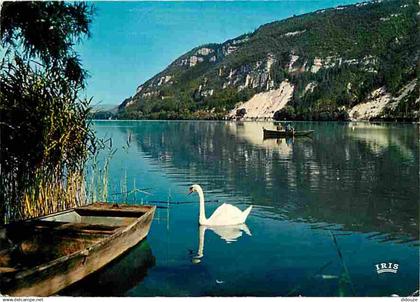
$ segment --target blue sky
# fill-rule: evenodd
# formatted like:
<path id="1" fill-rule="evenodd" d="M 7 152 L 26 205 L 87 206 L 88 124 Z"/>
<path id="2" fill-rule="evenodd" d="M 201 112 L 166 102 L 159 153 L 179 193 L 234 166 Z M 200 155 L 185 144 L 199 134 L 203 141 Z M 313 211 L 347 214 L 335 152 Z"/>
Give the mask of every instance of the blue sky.
<path id="1" fill-rule="evenodd" d="M 138 85 L 142 83 L 162 70 L 175 59 L 192 48 L 207 43 L 219 43 L 247 32 L 252 32 L 262 24 L 325 8 L 354 3 L 358 1 L 343 0 L 339 1 L 328 0 L 308 1 L 296 0 L 294 1 L 264 1 L 194 2 L 190 1 L 184 2 L 92 2 L 96 9 L 95 17 L 91 26 L 92 37 L 76 47 L 79 53 L 83 64 L 90 74 L 85 93 L 87 97 L 93 97 L 93 103 L 110 104 L 119 104 L 126 98 L 133 95 Z"/>

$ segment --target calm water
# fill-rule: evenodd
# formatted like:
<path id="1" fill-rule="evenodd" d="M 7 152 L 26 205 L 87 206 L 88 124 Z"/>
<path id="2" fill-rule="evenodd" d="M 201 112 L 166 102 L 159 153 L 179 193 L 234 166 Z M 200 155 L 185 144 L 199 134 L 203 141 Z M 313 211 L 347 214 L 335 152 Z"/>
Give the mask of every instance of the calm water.
<path id="1" fill-rule="evenodd" d="M 370 296 L 409 295 L 419 287 L 419 138 L 416 125 L 349 123 L 296 123 L 296 129 L 315 129 L 313 138 L 301 138 L 293 140 L 263 140 L 261 127 L 273 127 L 270 123 L 131 121 L 95 122 L 95 127 L 99 136 L 112 139 L 112 147 L 118 149 L 112 160 L 110 168 L 110 199 L 131 202 L 178 201 L 184 204 L 170 204 L 168 208 L 158 209 L 148 239 L 103 270 L 64 292 L 68 295 L 123 296 L 236 296 L 241 295 L 264 296 Z M 210 230 L 198 227 L 198 195 L 185 196 L 191 183 L 199 183 L 204 189 L 207 200 L 220 201 L 207 203 L 207 217 L 224 201 L 244 209 L 251 204 L 255 205 L 245 227 Z M 377 274 L 375 264 L 383 262 L 399 264 L 398 273 Z M 148 194 L 141 192 L 127 196 L 115 193 L 135 188 L 147 189 Z M 203 254 L 201 260 L 194 259 L 200 249 Z"/>

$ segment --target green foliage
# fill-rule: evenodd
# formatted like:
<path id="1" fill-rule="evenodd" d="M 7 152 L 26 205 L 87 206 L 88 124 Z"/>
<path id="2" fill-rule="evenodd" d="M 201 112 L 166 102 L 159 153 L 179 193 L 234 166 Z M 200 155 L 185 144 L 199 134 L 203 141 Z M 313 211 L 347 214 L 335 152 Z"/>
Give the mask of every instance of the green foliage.
<path id="1" fill-rule="evenodd" d="M 296 114 L 295 109 L 294 107 L 290 105 L 286 105 L 285 107 L 280 110 L 276 112 L 275 111 L 274 118 L 276 120 L 295 120 L 296 118 Z"/>
<path id="2" fill-rule="evenodd" d="M 218 90 L 210 97 L 206 99 L 203 103 L 203 108 L 210 110 L 214 108 L 214 110 L 229 110 L 234 108 L 235 104 L 239 102 L 245 102 L 253 95 L 253 91 L 249 89 L 244 89 L 240 91 L 234 88 L 227 88 L 222 90 Z"/>
<path id="3" fill-rule="evenodd" d="M 280 61 L 276 61 L 273 65 L 270 71 L 270 75 L 274 82 L 275 83 L 280 83 L 287 78 L 287 73 L 283 68 L 280 63 Z"/>
<path id="4" fill-rule="evenodd" d="M 82 68 L 76 52 L 72 48 L 75 42 L 79 41 L 83 35 L 90 36 L 89 25 L 93 12 L 92 7 L 84 2 L 77 2 L 70 4 L 63 2 L 39 1 L 33 2 L 29 1 L 15 2 L 7 1 L 2 3 L 1 22 L 1 36 L 2 46 L 6 48 L 9 52 L 17 49 L 21 47 L 26 58 L 39 58 L 45 66 L 52 66 L 61 65 L 60 68 L 64 69 L 66 78 L 82 85 L 86 75 Z"/>

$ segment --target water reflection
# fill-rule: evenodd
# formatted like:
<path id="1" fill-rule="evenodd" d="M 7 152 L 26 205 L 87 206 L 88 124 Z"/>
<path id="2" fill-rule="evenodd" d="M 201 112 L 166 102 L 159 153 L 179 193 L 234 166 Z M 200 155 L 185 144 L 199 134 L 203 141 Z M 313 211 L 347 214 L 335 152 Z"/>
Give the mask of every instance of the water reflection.
<path id="1" fill-rule="evenodd" d="M 197 255 L 192 258 L 192 263 L 196 264 L 200 263 L 204 255 L 204 251 L 205 237 L 206 230 L 212 230 L 216 234 L 223 240 L 228 244 L 237 241 L 241 237 L 244 232 L 249 236 L 253 236 L 250 231 L 246 224 L 239 224 L 241 225 L 223 226 L 206 226 L 200 225 L 198 232 L 199 236 L 198 245 Z"/>
<path id="2" fill-rule="evenodd" d="M 380 234 L 382 240 L 410 241 L 419 239 L 418 226 L 419 196 L 418 161 L 418 139 L 416 129 L 407 125 L 398 126 L 390 125 L 356 125 L 341 123 L 296 123 L 295 129 L 315 129 L 313 139 L 297 139 L 291 142 L 262 139 L 262 127 L 271 125 L 266 123 L 169 122 L 143 122 L 129 129 L 133 132 L 133 141 L 146 156 L 154 161 L 157 167 L 170 177 L 175 178 L 181 185 L 198 182 L 206 186 L 209 192 L 232 198 L 245 205 L 255 204 L 255 214 L 282 220 L 303 221 L 311 223 L 318 227 L 332 228 Z M 125 133 L 128 128 L 121 128 Z"/>
<path id="3" fill-rule="evenodd" d="M 130 201 L 167 201 L 168 208 L 158 210 L 148 238 L 157 260 L 156 266 L 148 270 L 147 277 L 124 294 L 130 296 L 282 296 L 288 295 L 319 296 L 355 295 L 360 296 L 388 296 L 394 293 L 404 297 L 418 288 L 418 255 L 419 145 L 417 129 L 410 125 L 383 124 L 369 129 L 369 125 L 352 128 L 349 123 L 297 123 L 293 125 L 297 130 L 315 129 L 312 139 L 299 138 L 292 141 L 263 141 L 261 128 L 273 126 L 267 123 L 189 122 L 142 121 L 136 122 L 114 122 L 102 122 L 95 125 L 100 137 L 112 137 L 114 146 L 120 149 L 111 162 L 109 178 L 113 192 L 119 192 L 121 180 L 127 179 L 128 188 L 152 188 L 148 192 L 153 195 L 141 194 L 130 196 Z M 220 237 L 235 238 L 210 231 L 203 233 L 201 262 L 198 266 L 190 262 L 200 248 L 200 230 L 196 228 L 199 205 L 195 199 L 186 200 L 185 189 L 192 183 L 199 183 L 204 187 L 209 200 L 232 203 L 242 209 L 251 204 L 255 206 L 247 222 L 252 231 L 252 237 L 243 234 L 230 244 Z M 398 274 L 377 275 L 374 264 L 381 262 L 399 263 L 401 269 Z M 344 260 L 354 287 L 354 292 L 345 281 L 340 254 Z M 371 145 L 377 135 L 388 139 L 379 152 Z M 329 229 L 336 237 L 340 253 L 335 248 L 330 234 Z M 219 206 L 216 202 L 207 204 L 210 212 Z M 288 150 L 284 153 L 278 145 L 287 145 Z M 130 139 L 130 148 L 121 149 Z M 414 157 L 407 157 L 404 150 L 408 150 Z M 356 135 L 366 131 L 364 138 Z"/>
<path id="4" fill-rule="evenodd" d="M 292 138 L 266 139 L 263 138 L 263 129 L 260 123 L 248 123 L 241 122 L 237 123 L 228 123 L 226 126 L 229 132 L 253 145 L 263 147 L 267 149 L 274 150 L 287 157 L 292 153 L 292 146 L 293 140 Z"/>
<path id="5" fill-rule="evenodd" d="M 60 296 L 97 296 L 101 297 L 106 296 L 123 296 L 131 289 L 141 283 L 147 274 L 148 270 L 155 266 L 155 258 L 147 241 L 144 240 L 126 253 L 99 271 L 78 282 L 59 293 Z"/>
<path id="6" fill-rule="evenodd" d="M 400 153 L 402 159 L 407 160 L 414 161 L 414 157 L 415 155 L 412 149 L 403 142 L 406 138 L 403 134 L 397 135 L 392 135 L 395 133 L 391 133 L 389 128 L 384 125 L 376 124 L 356 123 L 352 122 L 354 123 L 349 123 L 348 128 L 352 130 L 348 132 L 349 136 L 366 143 L 374 154 L 379 155 L 385 152 L 390 148 L 395 147 L 396 151 Z"/>

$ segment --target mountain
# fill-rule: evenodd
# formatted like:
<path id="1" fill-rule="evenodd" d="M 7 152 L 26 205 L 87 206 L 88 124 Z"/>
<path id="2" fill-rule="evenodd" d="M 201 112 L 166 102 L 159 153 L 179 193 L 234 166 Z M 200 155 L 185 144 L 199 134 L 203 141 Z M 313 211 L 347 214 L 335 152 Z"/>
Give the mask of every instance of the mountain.
<path id="1" fill-rule="evenodd" d="M 118 106 L 117 106 L 113 104 L 105 104 L 99 103 L 97 104 L 93 104 L 91 110 L 91 115 L 93 119 L 112 119 L 118 112 Z"/>
<path id="2" fill-rule="evenodd" d="M 419 4 L 415 1 L 375 1 L 323 10 L 263 25 L 254 32 L 245 34 L 220 44 L 209 44 L 197 47 L 179 57 L 164 70 L 139 86 L 135 94 L 125 100 L 119 107 L 118 118 L 139 119 L 143 118 L 162 119 L 271 119 L 312 120 L 382 119 L 419 120 L 419 89 L 416 71 L 419 57 L 418 32 Z"/>

